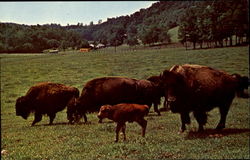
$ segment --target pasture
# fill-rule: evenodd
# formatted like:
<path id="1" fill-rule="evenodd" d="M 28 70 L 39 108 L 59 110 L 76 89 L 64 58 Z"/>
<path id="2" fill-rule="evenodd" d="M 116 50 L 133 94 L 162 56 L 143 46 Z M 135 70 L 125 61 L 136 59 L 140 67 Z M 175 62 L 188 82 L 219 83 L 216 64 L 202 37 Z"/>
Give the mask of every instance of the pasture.
<path id="1" fill-rule="evenodd" d="M 25 94 L 30 87 L 36 83 L 44 81 L 48 81 L 60 83 L 76 87 L 81 91 L 84 84 L 88 81 L 94 78 L 106 76 L 122 76 L 140 79 L 145 79 L 150 76 L 155 75 L 159 75 L 163 70 L 168 69 L 175 64 L 183 64 L 188 63 L 205 65 L 231 73 L 237 73 L 247 76 L 249 75 L 249 52 L 248 47 L 240 47 L 222 48 L 203 50 L 190 50 L 186 51 L 184 48 L 170 48 L 149 50 L 119 51 L 119 48 L 115 54 L 113 49 L 106 49 L 96 52 L 83 53 L 73 52 L 69 53 L 49 54 L 6 54 L 0 55 L 1 65 L 1 150 L 7 150 L 1 157 L 3 159 L 44 159 L 73 159 L 71 160 L 84 159 L 90 160 L 97 159 L 139 159 L 143 160 L 162 159 L 250 159 L 249 146 L 250 127 L 249 124 L 249 99 L 235 98 L 232 104 L 227 117 L 226 128 L 220 132 L 213 131 L 219 120 L 219 114 L 218 109 L 212 110 L 209 114 L 204 133 L 197 133 L 197 123 L 191 114 L 191 124 L 186 132 L 182 134 L 178 134 L 180 123 L 180 118 L 178 114 L 174 114 L 170 112 L 162 112 L 162 116 L 157 116 L 152 107 L 149 114 L 146 118 L 148 124 L 145 138 L 140 137 L 141 129 L 139 125 L 135 123 L 128 123 L 126 131 L 127 135 L 127 141 L 123 142 L 122 137 L 118 143 L 114 143 L 116 124 L 109 120 L 105 119 L 103 124 L 98 124 L 97 113 L 87 114 L 90 123 L 71 125 L 67 124 L 66 110 L 58 113 L 54 121 L 54 125 L 48 126 L 49 118 L 44 116 L 42 121 L 31 127 L 34 116 L 31 114 L 27 121 L 15 115 L 15 102 L 17 98 Z"/>

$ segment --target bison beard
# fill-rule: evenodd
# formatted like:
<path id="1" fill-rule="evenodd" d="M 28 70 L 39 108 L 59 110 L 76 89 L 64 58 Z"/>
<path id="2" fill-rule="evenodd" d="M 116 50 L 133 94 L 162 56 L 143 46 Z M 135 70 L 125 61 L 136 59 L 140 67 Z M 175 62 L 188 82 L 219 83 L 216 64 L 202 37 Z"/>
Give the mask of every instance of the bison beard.
<path id="1" fill-rule="evenodd" d="M 19 97 L 16 101 L 16 114 L 17 116 L 21 116 L 25 119 L 28 119 L 27 118 L 31 112 L 35 112 L 35 118 L 32 124 L 33 125 L 38 122 L 41 121 L 42 117 L 43 114 L 47 114 L 50 118 L 50 123 L 48 124 L 52 124 L 57 112 L 61 111 L 65 108 L 67 104 L 70 99 L 79 97 L 79 91 L 77 88 L 66 86 L 62 84 L 47 82 L 43 82 L 31 87 L 28 91 L 25 96 Z"/>
<path id="2" fill-rule="evenodd" d="M 116 132 L 116 137 L 115 142 L 118 142 L 119 138 L 119 133 L 122 128 L 122 131 L 124 136 L 124 140 L 126 140 L 126 136 L 125 132 L 126 126 L 126 122 L 130 122 L 130 123 L 135 121 L 136 122 L 142 127 L 142 135 L 144 138 L 147 124 L 147 122 L 144 118 L 144 116 L 148 114 L 149 110 L 149 108 L 147 105 L 129 104 L 118 104 L 113 106 L 109 105 L 105 105 L 100 108 L 100 110 L 98 114 L 98 118 L 102 119 L 104 118 L 108 118 L 116 122 L 117 123 Z"/>
<path id="3" fill-rule="evenodd" d="M 165 93 L 165 97 L 170 104 L 170 108 L 173 113 L 179 113 L 181 118 L 181 132 L 183 132 L 186 128 L 185 124 L 190 124 L 190 120 L 189 113 L 193 112 L 196 119 L 199 125 L 198 131 L 204 130 L 203 127 L 207 121 L 207 116 L 206 112 L 210 111 L 215 107 L 219 107 L 221 117 L 216 129 L 221 129 L 225 128 L 226 117 L 230 106 L 236 94 L 241 97 L 249 97 L 243 94 L 244 89 L 248 88 L 249 82 L 247 77 L 242 77 L 238 74 L 230 75 L 222 71 L 216 70 L 209 67 L 197 65 L 191 65 L 188 64 L 180 66 L 178 65 L 173 66 L 169 71 L 165 70 L 161 76 L 162 80 L 164 81 Z"/>

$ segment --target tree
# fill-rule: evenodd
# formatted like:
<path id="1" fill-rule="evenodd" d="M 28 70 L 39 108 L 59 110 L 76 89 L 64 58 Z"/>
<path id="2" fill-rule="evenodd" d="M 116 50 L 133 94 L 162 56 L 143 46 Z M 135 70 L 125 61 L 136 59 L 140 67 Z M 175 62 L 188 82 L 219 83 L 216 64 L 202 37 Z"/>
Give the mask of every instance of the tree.
<path id="1" fill-rule="evenodd" d="M 59 41 L 54 39 L 51 39 L 47 41 L 48 47 L 51 48 L 58 48 L 60 46 L 60 42 Z"/>
<path id="2" fill-rule="evenodd" d="M 127 40 L 126 41 L 129 46 L 134 46 L 139 44 L 138 40 L 136 36 L 128 36 Z"/>
<path id="3" fill-rule="evenodd" d="M 151 26 L 147 28 L 142 29 L 140 33 L 140 39 L 141 39 L 143 44 L 149 44 L 149 45 L 153 44 L 157 42 L 162 42 L 166 43 L 170 42 L 170 34 L 169 36 L 167 28 L 160 26 L 162 27 L 156 26 L 158 25 L 154 25 L 152 26 Z"/>
<path id="4" fill-rule="evenodd" d="M 23 43 L 22 50 L 24 53 L 36 51 L 34 50 L 34 46 L 30 43 L 25 43 L 24 45 Z"/>
<path id="5" fill-rule="evenodd" d="M 138 39 L 137 32 L 138 34 L 136 27 L 134 25 L 130 25 L 128 28 L 127 32 L 127 36 L 126 43 L 130 46 L 134 46 L 138 44 L 139 44 Z"/>
<path id="6" fill-rule="evenodd" d="M 116 51 L 116 47 L 122 44 L 123 44 L 123 42 L 126 36 L 125 33 L 126 33 L 125 29 L 121 26 L 115 25 L 117 26 L 113 26 L 110 30 L 108 38 L 108 43 L 109 41 L 110 45 L 115 47 L 115 51 Z"/>
<path id="7" fill-rule="evenodd" d="M 232 36 L 236 34 L 236 43 L 242 43 L 242 37 L 248 37 L 248 28 L 249 24 L 247 16 L 248 18 L 247 0 L 233 1 L 231 0 L 226 2 L 222 0 L 210 2 L 209 1 L 203 2 L 196 2 L 197 6 L 186 10 L 185 15 L 179 20 L 181 21 L 179 31 L 179 37 L 182 42 L 187 41 L 193 42 L 194 47 L 195 49 L 195 43 L 199 42 L 201 48 L 204 41 L 209 43 L 214 42 L 217 48 L 218 44 L 222 47 L 224 46 L 224 40 L 226 40 L 226 46 L 228 38 L 231 46 L 232 46 Z M 209 47 L 212 45 L 208 45 Z"/>
<path id="8" fill-rule="evenodd" d="M 64 50 L 64 52 L 66 48 L 67 49 L 70 45 L 68 41 L 62 40 L 61 44 L 60 44 L 59 48 Z"/>
<path id="9" fill-rule="evenodd" d="M 162 26 L 161 31 L 158 36 L 158 41 L 164 43 L 170 43 L 171 41 L 171 37 L 169 33 L 168 34 L 168 29 L 164 27 L 163 28 Z"/>

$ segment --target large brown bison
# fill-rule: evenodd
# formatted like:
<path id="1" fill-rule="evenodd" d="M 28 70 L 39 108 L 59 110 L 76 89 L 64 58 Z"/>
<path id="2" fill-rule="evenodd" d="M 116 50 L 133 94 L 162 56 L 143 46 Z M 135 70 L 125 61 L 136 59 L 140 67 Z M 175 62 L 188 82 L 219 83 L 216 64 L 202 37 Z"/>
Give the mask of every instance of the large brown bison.
<path id="1" fill-rule="evenodd" d="M 86 83 L 83 89 L 80 97 L 74 101 L 72 101 L 70 106 L 67 111 L 68 115 L 68 119 L 70 123 L 77 121 L 75 117 L 79 117 L 83 116 L 86 123 L 87 121 L 86 112 L 98 112 L 101 106 L 106 104 L 113 105 L 120 103 L 131 103 L 144 104 L 150 106 L 154 104 L 155 111 L 159 114 L 157 106 L 160 102 L 161 96 L 164 96 L 164 92 L 160 92 L 157 85 L 147 80 L 138 80 L 129 78 L 121 77 L 104 77 L 100 78 L 96 78 Z M 100 121 L 101 123 L 101 118 Z"/>
<path id="2" fill-rule="evenodd" d="M 39 83 L 29 89 L 25 96 L 19 97 L 16 101 L 16 114 L 17 116 L 21 116 L 25 119 L 27 119 L 30 113 L 33 112 L 35 113 L 35 118 L 32 124 L 33 125 L 38 122 L 41 121 L 42 117 L 43 114 L 47 114 L 50 118 L 50 123 L 48 124 L 52 124 L 57 112 L 62 111 L 66 106 L 70 99 L 74 98 L 75 97 L 79 97 L 79 91 L 77 88 L 66 86 L 62 84 L 47 82 L 42 82 L 44 83 Z"/>
<path id="3" fill-rule="evenodd" d="M 116 137 L 115 142 L 118 142 L 119 137 L 119 133 L 122 128 L 122 131 L 124 136 L 124 140 L 126 140 L 126 136 L 125 132 L 126 126 L 126 122 L 130 122 L 131 123 L 135 121 L 136 122 L 142 127 L 142 135 L 144 138 L 147 124 L 147 122 L 144 118 L 144 116 L 148 114 L 149 110 L 149 107 L 146 105 L 131 104 L 121 103 L 123 104 L 118 104 L 113 106 L 109 105 L 105 105 L 101 106 L 100 110 L 98 114 L 98 118 L 102 119 L 104 118 L 108 118 L 116 122 L 117 123 L 116 132 Z"/>
<path id="4" fill-rule="evenodd" d="M 241 97 L 248 97 L 243 95 L 244 89 L 248 88 L 248 77 L 242 77 L 237 74 L 231 75 L 222 71 L 217 70 L 206 66 L 185 64 L 186 65 L 176 65 L 172 67 L 169 71 L 165 70 L 161 76 L 165 86 L 165 96 L 170 104 L 170 108 L 173 113 L 179 113 L 181 118 L 182 125 L 181 126 L 181 133 L 186 129 L 185 124 L 190 124 L 190 120 L 189 113 L 193 112 L 196 119 L 199 125 L 198 131 L 202 131 L 204 126 L 207 121 L 207 116 L 206 112 L 210 111 L 215 107 L 219 107 L 221 117 L 216 129 L 221 129 L 225 128 L 226 117 L 230 106 L 236 94 Z"/>

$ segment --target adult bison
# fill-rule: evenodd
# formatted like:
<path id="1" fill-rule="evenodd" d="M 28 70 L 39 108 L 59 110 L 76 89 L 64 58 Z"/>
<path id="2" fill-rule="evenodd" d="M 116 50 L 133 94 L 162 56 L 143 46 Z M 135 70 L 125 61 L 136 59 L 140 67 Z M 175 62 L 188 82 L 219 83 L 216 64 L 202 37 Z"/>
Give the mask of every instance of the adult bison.
<path id="1" fill-rule="evenodd" d="M 28 91 L 25 96 L 19 97 L 16 101 L 16 114 L 17 116 L 21 116 L 25 119 L 27 119 L 30 113 L 33 112 L 35 113 L 35 118 L 32 124 L 32 126 L 36 123 L 40 121 L 41 121 L 42 117 L 43 114 L 47 114 L 50 118 L 50 123 L 48 124 L 52 124 L 57 112 L 62 111 L 66 106 L 70 99 L 74 97 L 79 97 L 79 91 L 77 88 L 66 86 L 62 84 L 47 82 L 42 82 L 44 83 L 39 83 L 31 87 Z"/>
<path id="2" fill-rule="evenodd" d="M 80 97 L 74 101 L 72 101 L 70 106 L 67 111 L 68 117 L 69 122 L 77 121 L 77 117 L 84 117 L 84 121 L 87 122 L 86 112 L 98 112 L 101 106 L 106 104 L 113 105 L 120 103 L 129 103 L 144 104 L 149 106 L 153 103 L 155 107 L 155 111 L 159 114 L 159 112 L 156 106 L 160 103 L 160 97 L 165 95 L 158 90 L 158 86 L 151 82 L 147 80 L 138 80 L 129 78 L 121 77 L 103 77 L 101 78 L 97 78 L 87 82 L 83 89 Z M 101 118 L 100 121 L 101 123 Z"/>
<path id="3" fill-rule="evenodd" d="M 181 129 L 181 133 L 186 129 L 185 124 L 190 124 L 190 120 L 189 113 L 193 112 L 196 119 L 199 125 L 198 131 L 202 131 L 204 126 L 207 121 L 207 117 L 206 113 L 215 107 L 219 107 L 221 117 L 216 129 L 221 129 L 225 128 L 226 117 L 230 106 L 237 92 L 237 96 L 245 97 L 243 93 L 244 89 L 248 89 L 248 77 L 242 77 L 238 74 L 230 75 L 222 71 L 216 70 L 212 68 L 206 66 L 185 64 L 186 65 L 176 65 L 172 67 L 169 71 L 165 70 L 161 76 L 165 86 L 165 96 L 170 104 L 170 108 L 173 113 L 180 113 L 181 121 L 182 122 Z"/>

